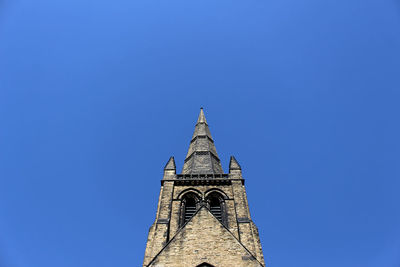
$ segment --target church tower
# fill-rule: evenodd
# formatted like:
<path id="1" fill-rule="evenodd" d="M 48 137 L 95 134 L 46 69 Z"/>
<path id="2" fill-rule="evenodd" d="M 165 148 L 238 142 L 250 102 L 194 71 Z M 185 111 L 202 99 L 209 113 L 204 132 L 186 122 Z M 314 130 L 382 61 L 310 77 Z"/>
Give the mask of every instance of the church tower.
<path id="1" fill-rule="evenodd" d="M 229 173 L 224 173 L 202 108 L 201 109 L 184 163 L 181 174 L 177 174 L 174 158 L 170 158 L 165 167 L 161 187 L 156 218 L 149 231 L 144 260 L 143 267 L 260 267 L 265 266 L 258 230 L 250 216 L 248 204 L 241 167 L 234 157 L 230 157 Z"/>

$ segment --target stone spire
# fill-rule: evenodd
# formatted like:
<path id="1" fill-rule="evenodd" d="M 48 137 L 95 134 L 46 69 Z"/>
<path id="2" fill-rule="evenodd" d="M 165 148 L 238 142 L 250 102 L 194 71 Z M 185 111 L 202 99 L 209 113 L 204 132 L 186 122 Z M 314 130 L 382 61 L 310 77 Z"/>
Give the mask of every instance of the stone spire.
<path id="1" fill-rule="evenodd" d="M 182 174 L 222 174 L 223 172 L 221 165 L 220 160 L 217 153 L 204 113 L 203 108 L 201 108 L 200 112 L 194 132 L 193 136 L 191 140 L 188 152 L 183 165 Z"/>

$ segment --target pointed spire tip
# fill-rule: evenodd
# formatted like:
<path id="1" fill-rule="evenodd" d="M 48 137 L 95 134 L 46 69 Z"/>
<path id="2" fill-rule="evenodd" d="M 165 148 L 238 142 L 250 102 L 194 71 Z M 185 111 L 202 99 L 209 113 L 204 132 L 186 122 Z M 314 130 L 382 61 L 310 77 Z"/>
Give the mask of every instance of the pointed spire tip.
<path id="1" fill-rule="evenodd" d="M 203 108 L 201 107 L 197 123 L 205 123 L 207 124 L 206 118 L 205 117 Z"/>

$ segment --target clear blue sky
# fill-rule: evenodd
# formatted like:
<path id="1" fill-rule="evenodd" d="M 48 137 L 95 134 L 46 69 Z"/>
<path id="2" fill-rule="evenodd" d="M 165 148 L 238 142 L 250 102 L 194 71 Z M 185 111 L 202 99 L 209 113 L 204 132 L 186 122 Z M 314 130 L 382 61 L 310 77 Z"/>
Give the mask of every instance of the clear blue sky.
<path id="1" fill-rule="evenodd" d="M 229 155 L 235 155 L 243 169 L 253 219 L 259 228 L 267 266 L 275 267 L 400 267 L 400 2 L 395 0 L 184 0 L 117 0 L 113 1 L 65 0 L 1 0 L 0 5 L 0 267 L 141 267 L 149 227 L 154 220 L 163 167 L 170 156 L 174 154 L 180 172 L 200 107 L 204 107 L 223 167 L 227 171 Z"/>

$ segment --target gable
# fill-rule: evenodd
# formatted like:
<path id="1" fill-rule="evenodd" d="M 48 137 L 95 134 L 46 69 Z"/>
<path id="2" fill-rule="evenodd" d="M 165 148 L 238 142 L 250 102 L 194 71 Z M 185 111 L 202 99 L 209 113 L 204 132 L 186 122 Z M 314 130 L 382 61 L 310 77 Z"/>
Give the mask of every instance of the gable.
<path id="1" fill-rule="evenodd" d="M 148 266 L 151 267 L 191 267 L 200 266 L 206 262 L 212 266 L 221 267 L 229 267 L 233 266 L 240 267 L 262 267 L 261 263 L 257 261 L 253 255 L 212 215 L 208 209 L 203 206 L 197 212 L 187 223 L 155 257 Z"/>

